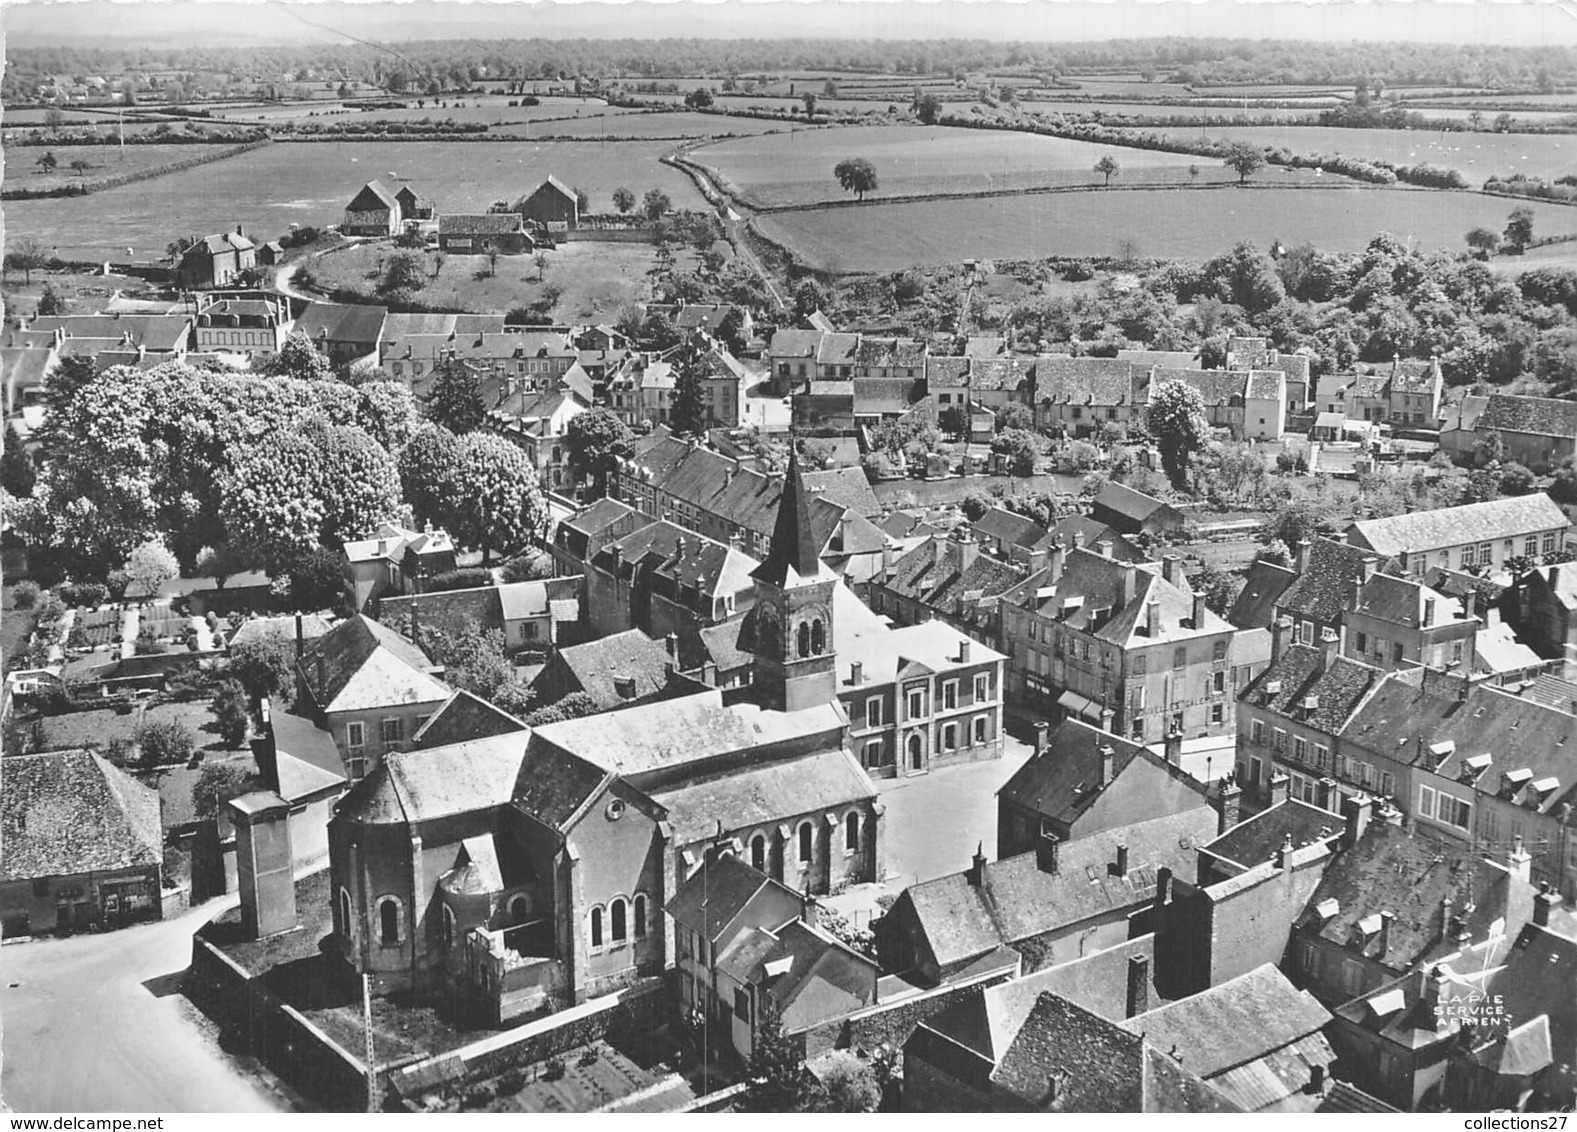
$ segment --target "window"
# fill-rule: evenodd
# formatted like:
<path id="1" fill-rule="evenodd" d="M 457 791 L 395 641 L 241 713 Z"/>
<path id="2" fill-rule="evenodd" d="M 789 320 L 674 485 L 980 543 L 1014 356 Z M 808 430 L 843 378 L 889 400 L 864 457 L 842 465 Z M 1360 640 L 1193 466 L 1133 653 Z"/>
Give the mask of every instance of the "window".
<path id="1" fill-rule="evenodd" d="M 1368 652 L 1367 637 L 1367 633 L 1359 631 L 1355 637 L 1356 651 L 1360 654 Z"/>
<path id="2" fill-rule="evenodd" d="M 452 909 L 446 903 L 442 908 L 442 945 L 445 950 L 453 949 L 456 930 L 456 920 Z"/>
<path id="3" fill-rule="evenodd" d="M 973 740 L 975 744 L 982 744 L 988 741 L 989 735 L 989 727 L 988 716 L 976 716 L 973 722 Z"/>
<path id="4" fill-rule="evenodd" d="M 1419 803 L 1418 808 L 1420 816 L 1433 818 L 1435 814 L 1435 808 L 1436 792 L 1428 786 L 1420 784 L 1419 793 Z"/>
<path id="5" fill-rule="evenodd" d="M 806 821 L 800 824 L 797 833 L 797 841 L 798 861 L 801 866 L 806 866 L 812 861 L 813 845 L 813 829 L 810 822 Z"/>
<path id="6" fill-rule="evenodd" d="M 359 751 L 364 745 L 364 723 L 356 721 L 346 723 L 346 738 L 347 748 L 353 752 Z"/>
<path id="7" fill-rule="evenodd" d="M 1463 661 L 1464 649 L 1463 642 L 1459 640 L 1453 643 L 1452 654 L 1452 663 L 1459 664 Z"/>
<path id="8" fill-rule="evenodd" d="M 907 746 L 911 770 L 918 771 L 923 768 L 924 744 L 920 734 L 911 734 L 908 740 Z"/>
<path id="9" fill-rule="evenodd" d="M 1211 673 L 1211 691 L 1215 694 L 1223 694 L 1225 691 L 1225 682 L 1226 674 L 1224 670 L 1219 670 Z"/>
<path id="10" fill-rule="evenodd" d="M 1131 738 L 1136 739 L 1142 739 L 1144 736 L 1144 720 L 1138 716 L 1132 719 L 1131 734 Z"/>
<path id="11" fill-rule="evenodd" d="M 589 913 L 589 928 L 590 946 L 593 950 L 600 949 L 603 945 L 603 909 L 599 906 L 592 908 Z"/>
<path id="12" fill-rule="evenodd" d="M 1263 744 L 1264 738 L 1264 724 L 1262 720 L 1258 719 L 1254 719 L 1250 721 L 1250 737 L 1252 742 L 1256 744 Z"/>
<path id="13" fill-rule="evenodd" d="M 866 700 L 866 727 L 877 727 L 883 723 L 882 702 L 881 697 L 873 697 Z"/>
<path id="14" fill-rule="evenodd" d="M 1554 532 L 1548 532 L 1542 535 L 1541 550 L 1542 555 L 1549 555 L 1555 552 L 1556 546 L 1556 536 Z"/>
<path id="15" fill-rule="evenodd" d="M 873 768 L 881 765 L 884 746 L 883 740 L 877 739 L 866 743 L 864 749 L 864 762 L 866 767 Z"/>
<path id="16" fill-rule="evenodd" d="M 351 899 L 348 889 L 343 886 L 339 889 L 337 907 L 340 933 L 348 939 L 353 936 L 352 925 L 352 910 Z M 47 892 L 40 895 L 47 895 Z"/>
<path id="17" fill-rule="evenodd" d="M 1148 670 L 1147 659 L 1146 654 L 1141 654 L 1134 655 L 1131 670 L 1134 675 L 1146 675 Z"/>
<path id="18" fill-rule="evenodd" d="M 387 896 L 380 899 L 378 904 L 379 916 L 379 934 L 380 944 L 384 946 L 398 945 L 402 938 L 402 910 L 401 903 L 396 897 Z"/>
<path id="19" fill-rule="evenodd" d="M 1275 750 L 1282 752 L 1286 751 L 1287 732 L 1283 729 L 1279 728 L 1275 728 L 1273 746 Z"/>
<path id="20" fill-rule="evenodd" d="M 628 936 L 627 925 L 627 904 L 622 898 L 615 898 L 610 905 L 610 930 L 611 942 L 616 945 L 625 942 Z"/>
<path id="21" fill-rule="evenodd" d="M 387 748 L 398 745 L 402 740 L 402 720 L 395 718 L 380 720 L 380 736 L 382 744 Z"/>
<path id="22" fill-rule="evenodd" d="M 1469 545 L 1462 548 L 1460 555 L 1460 560 L 1462 568 L 1466 569 L 1476 564 L 1476 546 Z"/>
<path id="23" fill-rule="evenodd" d="M 1226 659 L 1227 651 L 1227 644 L 1226 640 L 1217 640 L 1213 645 L 1213 661 L 1217 662 L 1221 662 Z"/>
<path id="24" fill-rule="evenodd" d="M 958 705 L 958 683 L 955 679 L 944 683 L 942 689 L 943 709 L 948 710 L 956 709 Z"/>
<path id="25" fill-rule="evenodd" d="M 811 639 L 811 631 L 809 623 L 802 621 L 798 627 L 797 634 L 798 657 L 803 658 L 810 655 Z"/>
<path id="26" fill-rule="evenodd" d="M 1344 959 L 1342 963 L 1341 976 L 1342 991 L 1350 997 L 1355 997 L 1362 993 L 1364 982 L 1364 966 L 1360 961 L 1352 959 Z"/>
<path id="27" fill-rule="evenodd" d="M 956 724 L 950 722 L 943 727 L 942 734 L 942 746 L 944 750 L 950 751 L 957 748 L 957 729 Z"/>
<path id="28" fill-rule="evenodd" d="M 1313 622 L 1305 620 L 1300 623 L 1300 642 L 1307 645 L 1313 645 L 1315 642 Z"/>
<path id="29" fill-rule="evenodd" d="M 1482 564 L 1489 565 L 1493 563 L 1493 550 L 1492 543 L 1488 542 L 1480 543 L 1479 550 L 1479 559 Z"/>
<path id="30" fill-rule="evenodd" d="M 1224 705 L 1220 703 L 1215 703 L 1210 706 L 1210 723 L 1218 725 L 1224 723 Z"/>
<path id="31" fill-rule="evenodd" d="M 1404 647 L 1401 641 L 1393 642 L 1392 653 L 1392 661 L 1399 664 L 1404 658 Z"/>
<path id="32" fill-rule="evenodd" d="M 988 674 L 982 673 L 976 675 L 974 679 L 974 693 L 973 698 L 976 703 L 990 700 L 990 678 Z"/>
<path id="33" fill-rule="evenodd" d="M 860 834 L 859 829 L 860 821 L 858 811 L 852 811 L 845 817 L 845 851 L 849 853 L 857 851 L 860 846 Z"/>
<path id="34" fill-rule="evenodd" d="M 1178 646 L 1173 650 L 1172 667 L 1174 670 L 1181 669 L 1185 667 L 1187 663 L 1187 650 L 1185 646 Z"/>
<path id="35" fill-rule="evenodd" d="M 1324 770 L 1329 769 L 1330 763 L 1330 752 L 1328 747 L 1316 744 L 1315 749 L 1315 764 L 1317 769 Z"/>
<path id="36" fill-rule="evenodd" d="M 820 655 L 826 652 L 825 626 L 821 620 L 817 619 L 811 623 L 811 649 L 812 655 Z"/>
<path id="37" fill-rule="evenodd" d="M 1183 712 L 1179 711 L 1172 714 L 1170 725 L 1170 730 L 1175 733 L 1183 730 L 1185 723 Z"/>
<path id="38" fill-rule="evenodd" d="M 920 717 L 925 714 L 925 694 L 923 688 L 915 688 L 908 691 L 907 696 L 907 716 L 911 719 Z"/>
<path id="39" fill-rule="evenodd" d="M 734 989 L 734 1013 L 736 1018 L 748 1025 L 751 1021 L 751 1001 L 749 991 L 743 987 Z"/>
<path id="40" fill-rule="evenodd" d="M 1307 740 L 1301 736 L 1296 736 L 1294 739 L 1294 756 L 1295 760 L 1301 763 L 1307 761 Z"/>
<path id="41" fill-rule="evenodd" d="M 1441 792 L 1438 797 L 1438 820 L 1464 830 L 1471 828 L 1471 815 L 1472 807 L 1470 803 Z"/>

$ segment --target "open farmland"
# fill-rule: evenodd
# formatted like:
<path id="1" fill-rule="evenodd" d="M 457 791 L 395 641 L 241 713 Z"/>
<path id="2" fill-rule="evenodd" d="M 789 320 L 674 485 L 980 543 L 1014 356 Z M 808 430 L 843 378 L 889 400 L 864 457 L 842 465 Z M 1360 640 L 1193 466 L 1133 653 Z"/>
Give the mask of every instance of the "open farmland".
<path id="1" fill-rule="evenodd" d="M 1534 135 L 1311 127 L 1232 127 L 1211 131 L 1209 136 L 1248 141 L 1261 146 L 1285 147 L 1299 154 L 1335 153 L 1367 160 L 1378 159 L 1398 164 L 1425 164 L 1458 169 L 1472 184 L 1480 184 L 1493 174 L 1523 173 L 1551 179 L 1577 171 L 1577 135 Z M 1193 129 L 1168 128 L 1159 132 L 1183 139 L 1198 139 L 1199 133 Z"/>
<path id="2" fill-rule="evenodd" d="M 1270 109 L 1224 105 L 1204 106 L 1141 102 L 1087 102 L 1060 100 L 1037 100 L 1021 101 L 1023 109 L 1043 114 L 1129 116 L 1160 119 L 1178 118 L 1208 120 L 1234 120 L 1244 118 L 1259 120 L 1271 115 L 1279 121 L 1295 121 L 1312 117 L 1326 106 L 1317 104 L 1306 109 L 1300 108 Z"/>
<path id="3" fill-rule="evenodd" d="M 610 137 L 655 138 L 695 138 L 736 135 L 756 135 L 789 129 L 790 123 L 767 119 L 678 111 L 651 111 L 643 113 L 624 113 L 618 116 L 597 117 L 550 121 L 532 125 L 529 132 L 552 136 L 581 137 L 594 140 L 605 134 Z M 517 128 L 499 131 L 514 134 L 523 132 Z"/>
<path id="4" fill-rule="evenodd" d="M 689 178 L 658 161 L 670 143 L 526 142 L 359 142 L 277 143 L 189 171 L 83 197 L 7 202 L 7 239 L 33 234 L 64 258 L 98 260 L 123 257 L 128 246 L 138 258 L 155 257 L 176 234 L 222 231 L 239 223 L 267 238 L 286 232 L 292 222 L 316 226 L 339 224 L 345 204 L 364 181 L 394 172 L 447 212 L 484 211 L 494 199 L 515 199 L 550 174 L 590 193 L 592 212 L 612 212 L 612 190 L 626 184 L 640 197 L 649 187 L 662 188 L 679 210 L 707 207 Z"/>
<path id="5" fill-rule="evenodd" d="M 987 192 L 1021 188 L 1104 184 L 1093 165 L 1104 156 L 1113 156 L 1122 167 L 1113 184 L 1188 184 L 1190 164 L 1200 167 L 1199 183 L 1235 181 L 1237 177 L 1218 162 L 1184 155 L 1091 143 L 1041 135 L 947 127 L 863 126 L 788 133 L 723 142 L 691 151 L 691 158 L 716 173 L 748 202 L 760 206 L 796 206 L 847 198 L 832 175 L 835 163 L 846 158 L 863 157 L 872 161 L 880 178 L 875 200 L 884 196 Z M 1275 174 L 1289 182 L 1314 179 L 1312 173 L 1291 171 Z"/>
<path id="6" fill-rule="evenodd" d="M 17 147 L 6 149 L 6 188 L 45 191 L 85 182 L 89 184 L 110 178 L 139 173 L 205 157 L 228 147 L 191 144 L 118 146 L 108 144 L 91 146 Z M 37 163 L 50 152 L 58 163 L 52 173 L 40 168 Z M 85 162 L 87 167 L 80 172 L 69 167 L 76 161 Z"/>
<path id="7" fill-rule="evenodd" d="M 510 98 L 486 95 L 442 99 L 406 100 L 403 108 L 366 109 L 337 102 L 319 105 L 293 104 L 227 108 L 223 113 L 224 120 L 248 124 L 316 123 L 325 118 L 355 122 L 441 120 L 492 125 L 550 119 L 615 116 L 631 113 L 629 109 L 609 106 L 600 100 L 572 98 L 543 98 L 537 106 L 509 106 Z"/>
<path id="8" fill-rule="evenodd" d="M 785 245 L 806 262 L 834 272 L 883 272 L 972 258 L 1019 259 L 1053 256 L 1108 256 L 1117 253 L 1119 240 L 1134 239 L 1143 257 L 1205 258 L 1222 252 L 1244 239 L 1263 247 L 1278 239 L 1287 245 L 1307 241 L 1328 252 L 1361 250 L 1377 232 L 1387 232 L 1421 247 L 1462 249 L 1464 232 L 1477 225 L 1499 230 L 1514 202 L 1473 193 L 1332 185 L 1318 188 L 1221 188 L 1175 191 L 1134 190 L 1077 192 L 805 210 L 760 217 L 756 223 L 763 234 Z M 1539 235 L 1577 232 L 1577 210 L 1533 203 Z"/>

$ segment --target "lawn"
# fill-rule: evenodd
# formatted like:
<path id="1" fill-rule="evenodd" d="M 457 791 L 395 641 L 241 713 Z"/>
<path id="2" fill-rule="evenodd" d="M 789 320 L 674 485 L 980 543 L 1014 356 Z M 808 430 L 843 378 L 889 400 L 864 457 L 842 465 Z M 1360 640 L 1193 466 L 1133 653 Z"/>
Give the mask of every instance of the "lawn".
<path id="1" fill-rule="evenodd" d="M 1104 184 L 1093 165 L 1104 156 L 1114 157 L 1122 168 L 1114 183 L 1188 184 L 1190 164 L 1200 167 L 1200 183 L 1237 180 L 1221 163 L 1191 156 L 1092 143 L 1042 135 L 950 127 L 858 126 L 736 139 L 698 148 L 690 154 L 758 205 L 800 205 L 848 198 L 832 175 L 837 161 L 860 156 L 874 163 L 880 183 L 874 196 L 995 191 L 1031 187 Z M 1281 174 L 1277 176 L 1313 180 L 1313 173 Z"/>
<path id="2" fill-rule="evenodd" d="M 1210 130 L 1210 136 L 1249 141 L 1257 145 L 1283 147 L 1298 153 L 1337 153 L 1362 159 L 1380 159 L 1396 164 L 1424 164 L 1459 169 L 1476 187 L 1493 174 L 1508 175 L 1520 173 L 1552 179 L 1577 171 L 1577 135 L 1533 135 L 1312 127 L 1241 127 Z M 1192 140 L 1200 137 L 1194 129 L 1170 128 L 1161 133 Z"/>
<path id="3" fill-rule="evenodd" d="M 6 585 L 3 592 L 3 609 L 0 613 L 0 675 L 14 668 L 26 651 L 27 643 L 36 622 L 36 617 L 32 610 L 17 609 L 13 603 L 14 585 Z"/>
<path id="4" fill-rule="evenodd" d="M 762 233 L 788 244 L 799 255 L 825 269 L 841 272 L 891 271 L 970 258 L 1017 259 L 1057 255 L 1104 256 L 1115 254 L 1120 240 L 1134 239 L 1143 257 L 1202 258 L 1224 252 L 1240 239 L 1265 247 L 1277 238 L 1288 244 L 1308 241 L 1328 252 L 1361 250 L 1377 232 L 1386 232 L 1426 248 L 1462 249 L 1463 234 L 1476 225 L 1500 230 L 1514 202 L 1473 193 L 1335 186 L 1315 189 L 1222 188 L 1187 191 L 1099 191 L 897 204 L 794 212 L 759 218 Z M 1577 210 L 1533 203 L 1540 234 L 1577 231 Z"/>
<path id="5" fill-rule="evenodd" d="M 490 269 L 487 257 L 449 254 L 434 279 L 435 258 L 431 252 L 421 253 L 428 281 L 419 296 L 426 303 L 476 311 L 503 311 L 537 302 L 546 286 L 558 287 L 561 295 L 552 315 L 558 321 L 611 321 L 627 303 L 649 299 L 648 273 L 656 264 L 656 247 L 646 243 L 565 243 L 545 252 L 548 258 L 544 278 L 540 279 L 533 255 L 499 256 L 495 274 L 484 274 Z M 392 251 L 386 243 L 355 246 L 315 261 L 312 268 L 325 291 L 341 285 L 369 289 L 380 264 Z M 687 249 L 676 253 L 676 268 L 693 271 L 696 257 Z"/>
<path id="6" fill-rule="evenodd" d="M 5 149 L 8 188 L 47 191 L 70 185 L 137 173 L 203 157 L 224 148 L 193 144 L 157 145 L 132 145 L 122 148 L 113 144 L 89 146 L 15 147 Z M 47 154 L 53 154 L 58 164 L 53 171 L 45 171 L 37 164 Z M 71 162 L 84 161 L 88 167 L 80 172 L 70 168 Z"/>
<path id="7" fill-rule="evenodd" d="M 140 718 L 134 708 L 122 713 L 114 709 L 100 709 L 43 717 L 42 724 L 47 744 L 43 749 L 90 749 L 105 752 L 116 742 L 129 744 L 140 722 L 181 721 L 191 730 L 196 751 L 233 752 L 241 749 L 226 747 L 220 737 L 211 707 L 207 699 L 190 702 L 169 702 L 149 706 Z"/>
<path id="8" fill-rule="evenodd" d="M 611 212 L 613 189 L 626 184 L 639 197 L 655 186 L 667 193 L 676 209 L 707 207 L 688 177 L 657 161 L 672 143 L 570 141 L 566 142 L 359 142 L 277 143 L 189 171 L 85 197 L 9 202 L 5 211 L 8 235 L 35 235 L 64 257 L 94 260 L 124 257 L 129 246 L 136 258 L 157 259 L 175 234 L 226 231 L 238 223 L 266 239 L 288 231 L 290 223 L 320 226 L 340 223 L 346 203 L 365 181 L 394 172 L 447 212 L 484 211 L 493 199 L 516 199 L 551 173 L 567 184 L 588 190 L 593 212 Z"/>

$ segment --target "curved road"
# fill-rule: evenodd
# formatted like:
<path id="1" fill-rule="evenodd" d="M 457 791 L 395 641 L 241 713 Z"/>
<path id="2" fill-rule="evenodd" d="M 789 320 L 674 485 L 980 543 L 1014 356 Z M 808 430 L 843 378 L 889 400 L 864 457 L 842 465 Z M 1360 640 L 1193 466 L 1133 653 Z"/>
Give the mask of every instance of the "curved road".
<path id="1" fill-rule="evenodd" d="M 178 993 L 179 976 L 189 965 L 192 932 L 236 899 L 231 895 L 167 921 L 110 932 L 8 945 L 0 953 L 0 1013 L 3 1017 L 3 1066 L 0 1089 L 6 1107 L 16 1112 L 176 1112 L 288 1112 L 296 1106 L 270 1074 L 252 1059 L 231 1057 L 218 1048 L 214 1026 Z"/>

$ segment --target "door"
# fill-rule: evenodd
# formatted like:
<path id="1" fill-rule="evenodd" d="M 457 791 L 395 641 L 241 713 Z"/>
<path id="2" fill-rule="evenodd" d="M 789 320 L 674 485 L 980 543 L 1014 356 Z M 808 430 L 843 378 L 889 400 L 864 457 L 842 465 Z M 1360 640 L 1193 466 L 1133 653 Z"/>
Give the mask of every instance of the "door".
<path id="1" fill-rule="evenodd" d="M 924 768 L 924 742 L 922 736 L 918 733 L 912 733 L 907 740 L 907 747 L 910 773 L 920 773 Z"/>

